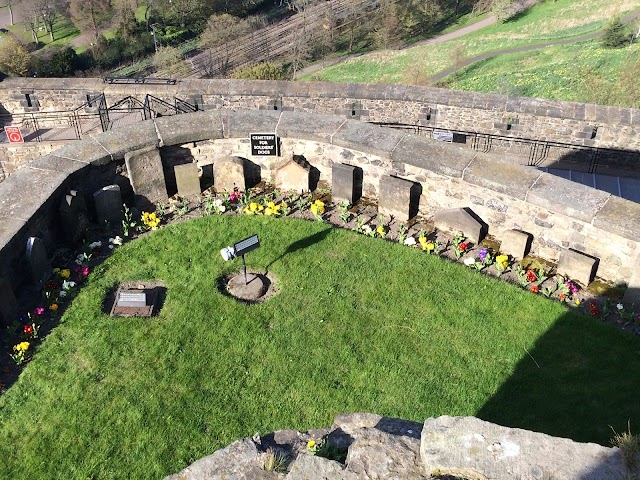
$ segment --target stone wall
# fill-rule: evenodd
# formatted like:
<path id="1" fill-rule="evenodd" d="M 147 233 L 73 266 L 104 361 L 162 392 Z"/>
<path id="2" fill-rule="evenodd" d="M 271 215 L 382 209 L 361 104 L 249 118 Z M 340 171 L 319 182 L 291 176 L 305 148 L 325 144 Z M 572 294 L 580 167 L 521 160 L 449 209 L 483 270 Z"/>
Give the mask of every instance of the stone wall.
<path id="1" fill-rule="evenodd" d="M 68 145 L 17 170 L 0 185 L 0 276 L 8 277 L 16 285 L 27 238 L 35 236 L 56 242 L 60 201 L 71 187 L 81 190 L 90 184 L 93 191 L 105 185 L 96 185 L 97 170 L 120 168 L 126 153 L 158 146 L 166 173 L 179 155 L 180 162 L 193 161 L 204 167 L 227 155 L 240 156 L 259 168 L 262 180 L 273 180 L 275 172 L 295 155 L 301 155 L 319 171 L 321 181 L 331 184 L 333 163 L 345 163 L 362 168 L 365 197 L 378 199 L 380 179 L 384 175 L 394 175 L 419 183 L 422 188 L 418 212 L 428 221 L 437 212 L 450 208 L 470 208 L 488 225 L 489 233 L 499 241 L 507 229 L 523 230 L 533 235 L 532 254 L 555 261 L 569 247 L 599 259 L 598 275 L 605 280 L 626 282 L 629 286 L 627 300 L 640 302 L 640 205 L 530 168 L 514 164 L 507 159 L 471 151 L 461 146 L 447 144 L 412 134 L 335 116 L 273 111 L 221 111 L 217 110 L 154 119 Z M 250 155 L 248 137 L 251 132 L 276 132 L 282 142 L 282 156 L 258 158 Z"/>
<path id="2" fill-rule="evenodd" d="M 421 423 L 366 413 L 336 415 L 332 427 L 304 432 L 285 430 L 243 439 L 193 463 L 178 473 L 168 476 L 164 480 L 242 480 L 247 478 L 269 480 L 300 480 L 321 479 L 344 480 L 450 479 L 471 480 L 532 480 L 551 479 L 574 480 L 605 480 L 631 478 L 634 472 L 627 471 L 621 450 L 590 443 L 580 443 L 535 432 L 496 425 L 473 417 L 448 417 L 430 418 Z M 321 448 L 309 447 L 309 441 L 331 447 L 331 455 L 323 454 Z M 275 457 L 278 463 L 270 462 Z"/>
<path id="3" fill-rule="evenodd" d="M 392 85 L 340 84 L 317 82 L 248 81 L 238 80 L 194 80 L 178 81 L 175 85 L 125 84 L 106 84 L 100 79 L 27 79 L 12 78 L 4 80 L 0 96 L 0 102 L 7 111 L 14 113 L 29 111 L 47 112 L 71 109 L 82 105 L 88 98 L 103 91 L 109 106 L 130 95 L 142 101 L 148 93 L 173 105 L 176 96 L 203 109 L 249 109 L 329 114 L 351 119 L 418 126 L 429 136 L 433 129 L 447 129 L 462 133 L 455 138 L 474 150 L 501 152 L 521 156 L 517 162 L 603 173 L 622 171 L 629 176 L 640 176 L 637 167 L 640 163 L 640 110 L 615 107 L 411 86 Z M 624 150 L 628 153 L 585 150 L 584 147 Z M 30 103 L 36 107 L 27 107 L 26 94 Z"/>

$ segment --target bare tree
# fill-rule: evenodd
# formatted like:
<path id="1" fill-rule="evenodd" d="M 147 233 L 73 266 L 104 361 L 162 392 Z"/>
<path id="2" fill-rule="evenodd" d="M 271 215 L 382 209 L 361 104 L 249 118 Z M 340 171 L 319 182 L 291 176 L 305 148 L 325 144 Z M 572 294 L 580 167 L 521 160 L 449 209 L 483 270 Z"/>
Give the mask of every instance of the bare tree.
<path id="1" fill-rule="evenodd" d="M 210 49 L 210 62 L 215 65 L 217 70 L 224 75 L 229 71 L 232 64 L 236 64 L 241 63 L 235 58 L 239 51 L 239 42 L 234 41 L 247 34 L 249 28 L 247 22 L 241 19 L 228 14 L 215 14 L 208 19 L 206 27 L 200 37 L 200 43 L 202 47 Z"/>
<path id="2" fill-rule="evenodd" d="M 80 31 L 90 31 L 94 34 L 94 39 L 97 40 L 99 33 L 99 28 L 105 26 L 111 19 L 113 15 L 112 3 L 111 0 L 72 0 L 68 3 L 73 23 L 77 26 Z"/>

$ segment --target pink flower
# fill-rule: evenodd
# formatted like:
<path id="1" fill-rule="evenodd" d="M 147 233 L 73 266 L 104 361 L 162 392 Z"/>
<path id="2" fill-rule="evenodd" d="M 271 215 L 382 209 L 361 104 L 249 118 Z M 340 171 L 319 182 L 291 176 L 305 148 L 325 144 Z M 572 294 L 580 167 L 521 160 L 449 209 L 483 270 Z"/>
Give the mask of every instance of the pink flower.
<path id="1" fill-rule="evenodd" d="M 88 266 L 84 266 L 81 271 L 81 275 L 84 277 L 88 276 L 89 272 L 89 268 Z"/>
<path id="2" fill-rule="evenodd" d="M 42 315 L 45 311 L 46 310 L 42 307 L 36 307 L 33 313 L 35 314 L 33 315 Z"/>

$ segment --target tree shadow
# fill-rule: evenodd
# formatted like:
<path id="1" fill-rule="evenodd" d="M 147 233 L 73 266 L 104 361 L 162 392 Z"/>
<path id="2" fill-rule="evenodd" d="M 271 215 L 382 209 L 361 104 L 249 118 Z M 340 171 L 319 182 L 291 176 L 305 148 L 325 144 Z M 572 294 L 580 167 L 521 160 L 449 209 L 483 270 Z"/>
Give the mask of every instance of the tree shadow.
<path id="1" fill-rule="evenodd" d="M 311 246 L 325 239 L 332 229 L 333 228 L 329 227 L 321 231 L 294 242 L 289 245 L 283 253 L 269 263 L 265 268 L 267 272 L 272 265 L 283 258 L 287 255 L 298 251 Z"/>

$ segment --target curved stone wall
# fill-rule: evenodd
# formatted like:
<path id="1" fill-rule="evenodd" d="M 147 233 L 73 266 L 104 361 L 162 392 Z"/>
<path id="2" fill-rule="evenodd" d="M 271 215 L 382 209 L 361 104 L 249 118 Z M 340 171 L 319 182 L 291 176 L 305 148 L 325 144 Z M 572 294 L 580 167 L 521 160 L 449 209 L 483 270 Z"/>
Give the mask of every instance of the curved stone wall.
<path id="1" fill-rule="evenodd" d="M 20 280 L 27 238 L 36 235 L 52 246 L 60 236 L 58 211 L 61 201 L 71 188 L 78 188 L 87 182 L 94 182 L 100 170 L 121 163 L 126 153 L 146 148 L 158 147 L 165 168 L 172 163 L 176 147 L 200 165 L 210 164 L 229 154 L 245 158 L 258 166 L 263 180 L 273 180 L 274 173 L 295 155 L 301 155 L 320 172 L 320 181 L 330 182 L 333 163 L 345 163 L 362 168 L 365 195 L 376 198 L 379 193 L 380 177 L 391 174 L 421 184 L 422 190 L 419 205 L 420 212 L 427 220 L 443 209 L 468 207 L 488 225 L 490 234 L 499 240 L 508 229 L 519 229 L 533 234 L 532 253 L 555 261 L 563 250 L 571 248 L 600 259 L 598 275 L 607 280 L 628 282 L 628 301 L 634 301 L 640 293 L 640 244 L 640 205 L 509 161 L 408 133 L 334 116 L 294 112 L 217 110 L 158 118 L 67 145 L 20 168 L 0 184 L 0 276 L 7 278 L 16 287 Z M 248 135 L 254 132 L 276 132 L 282 142 L 281 157 L 251 157 Z M 94 190 L 105 185 L 93 185 Z"/>
<path id="2" fill-rule="evenodd" d="M 242 109 L 287 111 L 328 114 L 371 122 L 420 126 L 428 135 L 434 128 L 461 132 L 455 139 L 473 150 L 507 152 L 522 157 L 516 162 L 610 174 L 621 171 L 630 176 L 640 176 L 637 167 L 640 163 L 640 110 L 598 105 L 400 85 L 343 84 L 322 82 L 249 81 L 243 80 L 186 80 L 172 84 L 108 84 L 99 79 L 49 79 L 9 78 L 2 82 L 0 102 L 6 111 L 13 113 L 67 111 L 78 107 L 97 94 L 104 93 L 108 106 L 130 96 L 142 102 L 147 94 L 174 105 L 176 96 L 205 110 L 233 110 Z M 584 150 L 585 147 L 618 150 L 613 152 Z M 9 165 L 5 173 L 10 174 L 16 163 L 5 160 Z"/>

